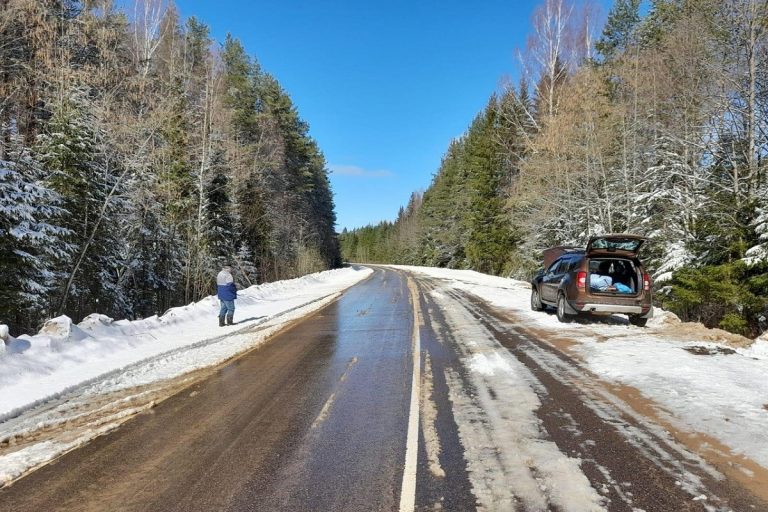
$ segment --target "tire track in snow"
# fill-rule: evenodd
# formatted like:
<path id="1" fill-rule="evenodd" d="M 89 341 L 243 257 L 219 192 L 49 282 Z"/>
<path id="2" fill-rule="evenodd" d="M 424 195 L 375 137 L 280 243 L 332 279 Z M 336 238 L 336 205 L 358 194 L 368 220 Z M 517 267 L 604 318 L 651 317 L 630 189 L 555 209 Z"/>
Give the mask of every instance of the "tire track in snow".
<path id="1" fill-rule="evenodd" d="M 601 499 L 579 468 L 579 461 L 560 452 L 556 445 L 547 439 L 534 412 L 541 403 L 533 389 L 534 381 L 528 370 L 499 345 L 489 330 L 477 322 L 463 305 L 442 291 L 430 294 L 430 299 L 438 305 L 448 324 L 449 330 L 441 342 L 453 346 L 463 361 L 464 369 L 446 369 L 446 377 L 461 442 L 464 447 L 472 490 L 477 499 L 479 510 L 527 510 L 602 511 Z M 424 287 L 434 289 L 427 280 Z"/>
<path id="2" fill-rule="evenodd" d="M 475 319 L 491 331 L 498 341 L 528 367 L 542 384 L 537 390 L 543 401 L 539 414 L 551 436 L 563 450 L 586 459 L 585 471 L 598 489 L 611 500 L 610 510 L 758 510 L 766 506 L 724 480 L 724 476 L 699 456 L 686 448 L 661 427 L 639 413 L 613 393 L 581 364 L 546 344 L 527 336 L 519 324 L 509 321 L 480 300 L 462 292 L 448 291 L 447 293 L 466 307 Z"/>

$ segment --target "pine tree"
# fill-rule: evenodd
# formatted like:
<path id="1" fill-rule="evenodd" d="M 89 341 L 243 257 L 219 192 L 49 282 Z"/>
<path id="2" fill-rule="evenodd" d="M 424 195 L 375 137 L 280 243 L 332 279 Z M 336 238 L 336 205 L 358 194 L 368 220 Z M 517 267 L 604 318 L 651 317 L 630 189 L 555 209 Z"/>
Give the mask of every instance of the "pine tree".
<path id="1" fill-rule="evenodd" d="M 627 47 L 633 43 L 634 34 L 637 27 L 641 20 L 639 11 L 641 0 L 616 0 L 610 11 L 600 39 L 595 45 L 595 49 L 599 52 L 604 61 L 610 61 L 627 49 Z"/>
<path id="2" fill-rule="evenodd" d="M 60 274 L 60 266 L 71 254 L 73 248 L 65 241 L 70 232 L 58 222 L 66 212 L 61 208 L 62 198 L 42 182 L 43 172 L 41 166 L 16 138 L 7 150 L 8 160 L 0 160 L 0 243 L 4 249 L 0 253 L 0 323 L 8 323 L 13 330 L 34 328 L 30 320 L 38 315 L 47 313 L 51 293 Z"/>
<path id="3" fill-rule="evenodd" d="M 424 194 L 422 209 L 422 232 L 420 264 L 452 268 L 464 268 L 466 264 L 465 246 L 466 238 L 463 221 L 463 213 L 467 211 L 469 203 L 469 196 L 465 185 L 467 177 L 462 164 L 466 140 L 462 138 L 451 143 L 430 186 Z"/>
<path id="4" fill-rule="evenodd" d="M 217 148 L 212 154 L 209 171 L 210 175 L 210 180 L 206 187 L 205 195 L 206 201 L 206 209 L 205 242 L 209 253 L 213 259 L 213 268 L 220 267 L 228 263 L 236 252 L 238 239 L 235 220 L 232 214 L 232 202 L 230 198 L 230 181 L 223 150 Z"/>
<path id="5" fill-rule="evenodd" d="M 225 91 L 224 100 L 224 105 L 233 112 L 232 122 L 236 137 L 242 142 L 253 142 L 257 140 L 259 135 L 258 108 L 258 100 L 256 88 L 256 84 L 261 68 L 246 53 L 241 43 L 230 35 L 227 35 L 221 56 L 224 67 L 223 86 Z"/>

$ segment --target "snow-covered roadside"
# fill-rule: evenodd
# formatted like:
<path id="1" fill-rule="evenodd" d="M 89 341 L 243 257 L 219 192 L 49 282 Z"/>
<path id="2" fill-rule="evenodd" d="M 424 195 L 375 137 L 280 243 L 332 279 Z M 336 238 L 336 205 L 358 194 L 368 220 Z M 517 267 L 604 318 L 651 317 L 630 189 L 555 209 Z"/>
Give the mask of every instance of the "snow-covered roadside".
<path id="1" fill-rule="evenodd" d="M 208 297 L 197 303 L 171 309 L 161 316 L 135 321 L 116 321 L 94 313 L 75 326 L 64 316 L 49 322 L 36 336 L 22 336 L 5 344 L 0 343 L 0 422 L 17 415 L 24 410 L 88 383 L 98 384 L 98 391 L 107 392 L 174 377 L 227 359 L 262 342 L 270 329 L 258 333 L 248 332 L 252 327 L 268 322 L 276 327 L 319 308 L 336 294 L 368 276 L 373 271 L 363 268 L 347 268 L 313 274 L 296 279 L 255 286 L 240 291 L 235 315 L 236 325 L 220 328 L 217 322 L 219 303 L 215 297 Z"/>
<path id="2" fill-rule="evenodd" d="M 571 324 L 560 324 L 553 314 L 530 311 L 530 287 L 528 283 L 467 271 L 417 267 L 397 267 L 442 280 L 446 286 L 469 292 L 500 308 L 505 309 L 524 322 L 523 326 L 549 332 L 556 337 L 576 342 L 572 349 L 581 356 L 593 372 L 605 379 L 634 387 L 669 413 L 668 421 L 683 430 L 707 434 L 732 450 L 768 468 L 768 378 L 768 340 L 764 336 L 745 348 L 736 348 L 710 340 L 718 338 L 695 324 L 676 324 L 670 314 L 660 311 L 645 329 L 619 323 L 582 322 Z M 707 349 L 708 355 L 701 355 L 688 351 L 695 347 Z"/>

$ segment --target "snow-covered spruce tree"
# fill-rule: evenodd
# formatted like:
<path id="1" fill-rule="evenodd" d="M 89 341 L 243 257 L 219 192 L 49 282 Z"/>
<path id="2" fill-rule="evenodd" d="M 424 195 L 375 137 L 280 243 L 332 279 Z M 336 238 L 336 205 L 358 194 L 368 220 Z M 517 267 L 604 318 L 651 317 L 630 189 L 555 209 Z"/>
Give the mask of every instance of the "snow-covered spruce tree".
<path id="1" fill-rule="evenodd" d="M 748 249 L 745 254 L 747 263 L 768 262 L 768 200 L 766 200 L 763 205 L 756 209 L 757 216 L 753 223 L 754 230 L 758 238 L 757 244 Z"/>
<path id="2" fill-rule="evenodd" d="M 16 332 L 33 330 L 48 312 L 51 292 L 61 274 L 60 267 L 71 256 L 73 247 L 66 241 L 70 231 L 60 225 L 60 219 L 64 214 L 61 197 L 42 182 L 42 167 L 23 146 L 17 137 L 13 137 L 10 145 L 4 149 L 8 160 L 0 160 L 0 245 L 4 248 L 0 252 L 0 323 L 7 323 Z"/>
<path id="3" fill-rule="evenodd" d="M 258 270 L 252 253 L 246 244 L 241 244 L 236 254 L 233 255 L 232 260 L 230 264 L 235 272 L 235 280 L 238 287 L 243 288 L 258 284 Z"/>
<path id="4" fill-rule="evenodd" d="M 61 278 L 56 286 L 52 308 L 53 313 L 64 313 L 77 319 L 95 311 L 113 312 L 114 305 L 124 300 L 114 295 L 121 293 L 116 286 L 116 276 L 111 270 L 117 267 L 119 244 L 115 216 L 120 206 L 119 195 L 121 168 L 108 154 L 103 134 L 98 128 L 84 91 L 72 90 L 70 95 L 52 104 L 53 115 L 38 139 L 35 152 L 44 169 L 45 183 L 61 197 L 64 212 L 60 224 L 70 232 L 66 239 L 73 248 L 73 258 L 62 263 Z"/>
<path id="5" fill-rule="evenodd" d="M 163 209 L 161 222 L 164 229 L 170 236 L 160 242 L 158 249 L 161 264 L 159 268 L 164 281 L 170 283 L 169 287 L 158 290 L 159 308 L 163 311 L 182 301 L 192 300 L 185 286 L 185 275 L 190 266 L 189 256 L 190 250 L 189 244 L 194 243 L 196 202 L 199 197 L 190 160 L 191 149 L 189 141 L 190 133 L 189 106 L 179 78 L 173 78 L 167 94 L 170 101 L 164 118 L 161 123 L 157 141 L 158 146 L 154 155 L 153 168 L 154 173 L 153 192 Z"/>
<path id="6" fill-rule="evenodd" d="M 209 170 L 210 180 L 206 185 L 205 196 L 205 217 L 204 238 L 208 253 L 211 259 L 211 263 L 208 269 L 209 273 L 228 263 L 237 250 L 237 227 L 235 218 L 232 211 L 231 186 L 225 159 L 225 153 L 217 147 L 212 153 Z"/>
<path id="7" fill-rule="evenodd" d="M 638 173 L 638 180 L 633 191 L 634 200 L 628 203 L 631 209 L 630 217 L 637 223 L 629 226 L 629 230 L 649 237 L 654 242 L 644 250 L 646 265 L 655 270 L 654 280 L 660 283 L 670 279 L 672 272 L 689 264 L 696 257 L 693 253 L 697 221 L 704 203 L 703 182 L 697 175 L 700 171 L 685 160 L 683 149 L 668 137 L 660 136 L 655 142 L 647 157 L 650 163 L 648 167 Z"/>
<path id="8" fill-rule="evenodd" d="M 148 172 L 141 170 L 130 175 L 126 181 L 127 197 L 129 207 L 122 218 L 120 231 L 123 239 L 120 255 L 123 267 L 120 277 L 121 285 L 131 305 L 131 310 L 124 313 L 127 318 L 140 318 L 162 313 L 159 295 L 173 286 L 174 282 L 167 278 L 166 263 L 158 254 L 158 250 L 171 235 L 161 220 L 163 216 L 163 206 L 152 192 L 153 188 L 152 184 L 153 178 Z"/>

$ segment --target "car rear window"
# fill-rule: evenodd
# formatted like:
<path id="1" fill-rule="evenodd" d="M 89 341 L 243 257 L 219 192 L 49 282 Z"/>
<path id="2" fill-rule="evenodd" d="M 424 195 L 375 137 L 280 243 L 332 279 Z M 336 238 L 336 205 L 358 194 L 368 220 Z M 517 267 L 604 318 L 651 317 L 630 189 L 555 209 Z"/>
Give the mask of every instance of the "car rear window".
<path id="1" fill-rule="evenodd" d="M 626 239 L 616 238 L 607 239 L 599 238 L 592 241 L 591 248 L 594 249 L 617 250 L 621 250 L 633 252 L 637 252 L 639 246 L 643 243 L 643 239 L 629 238 Z"/>

